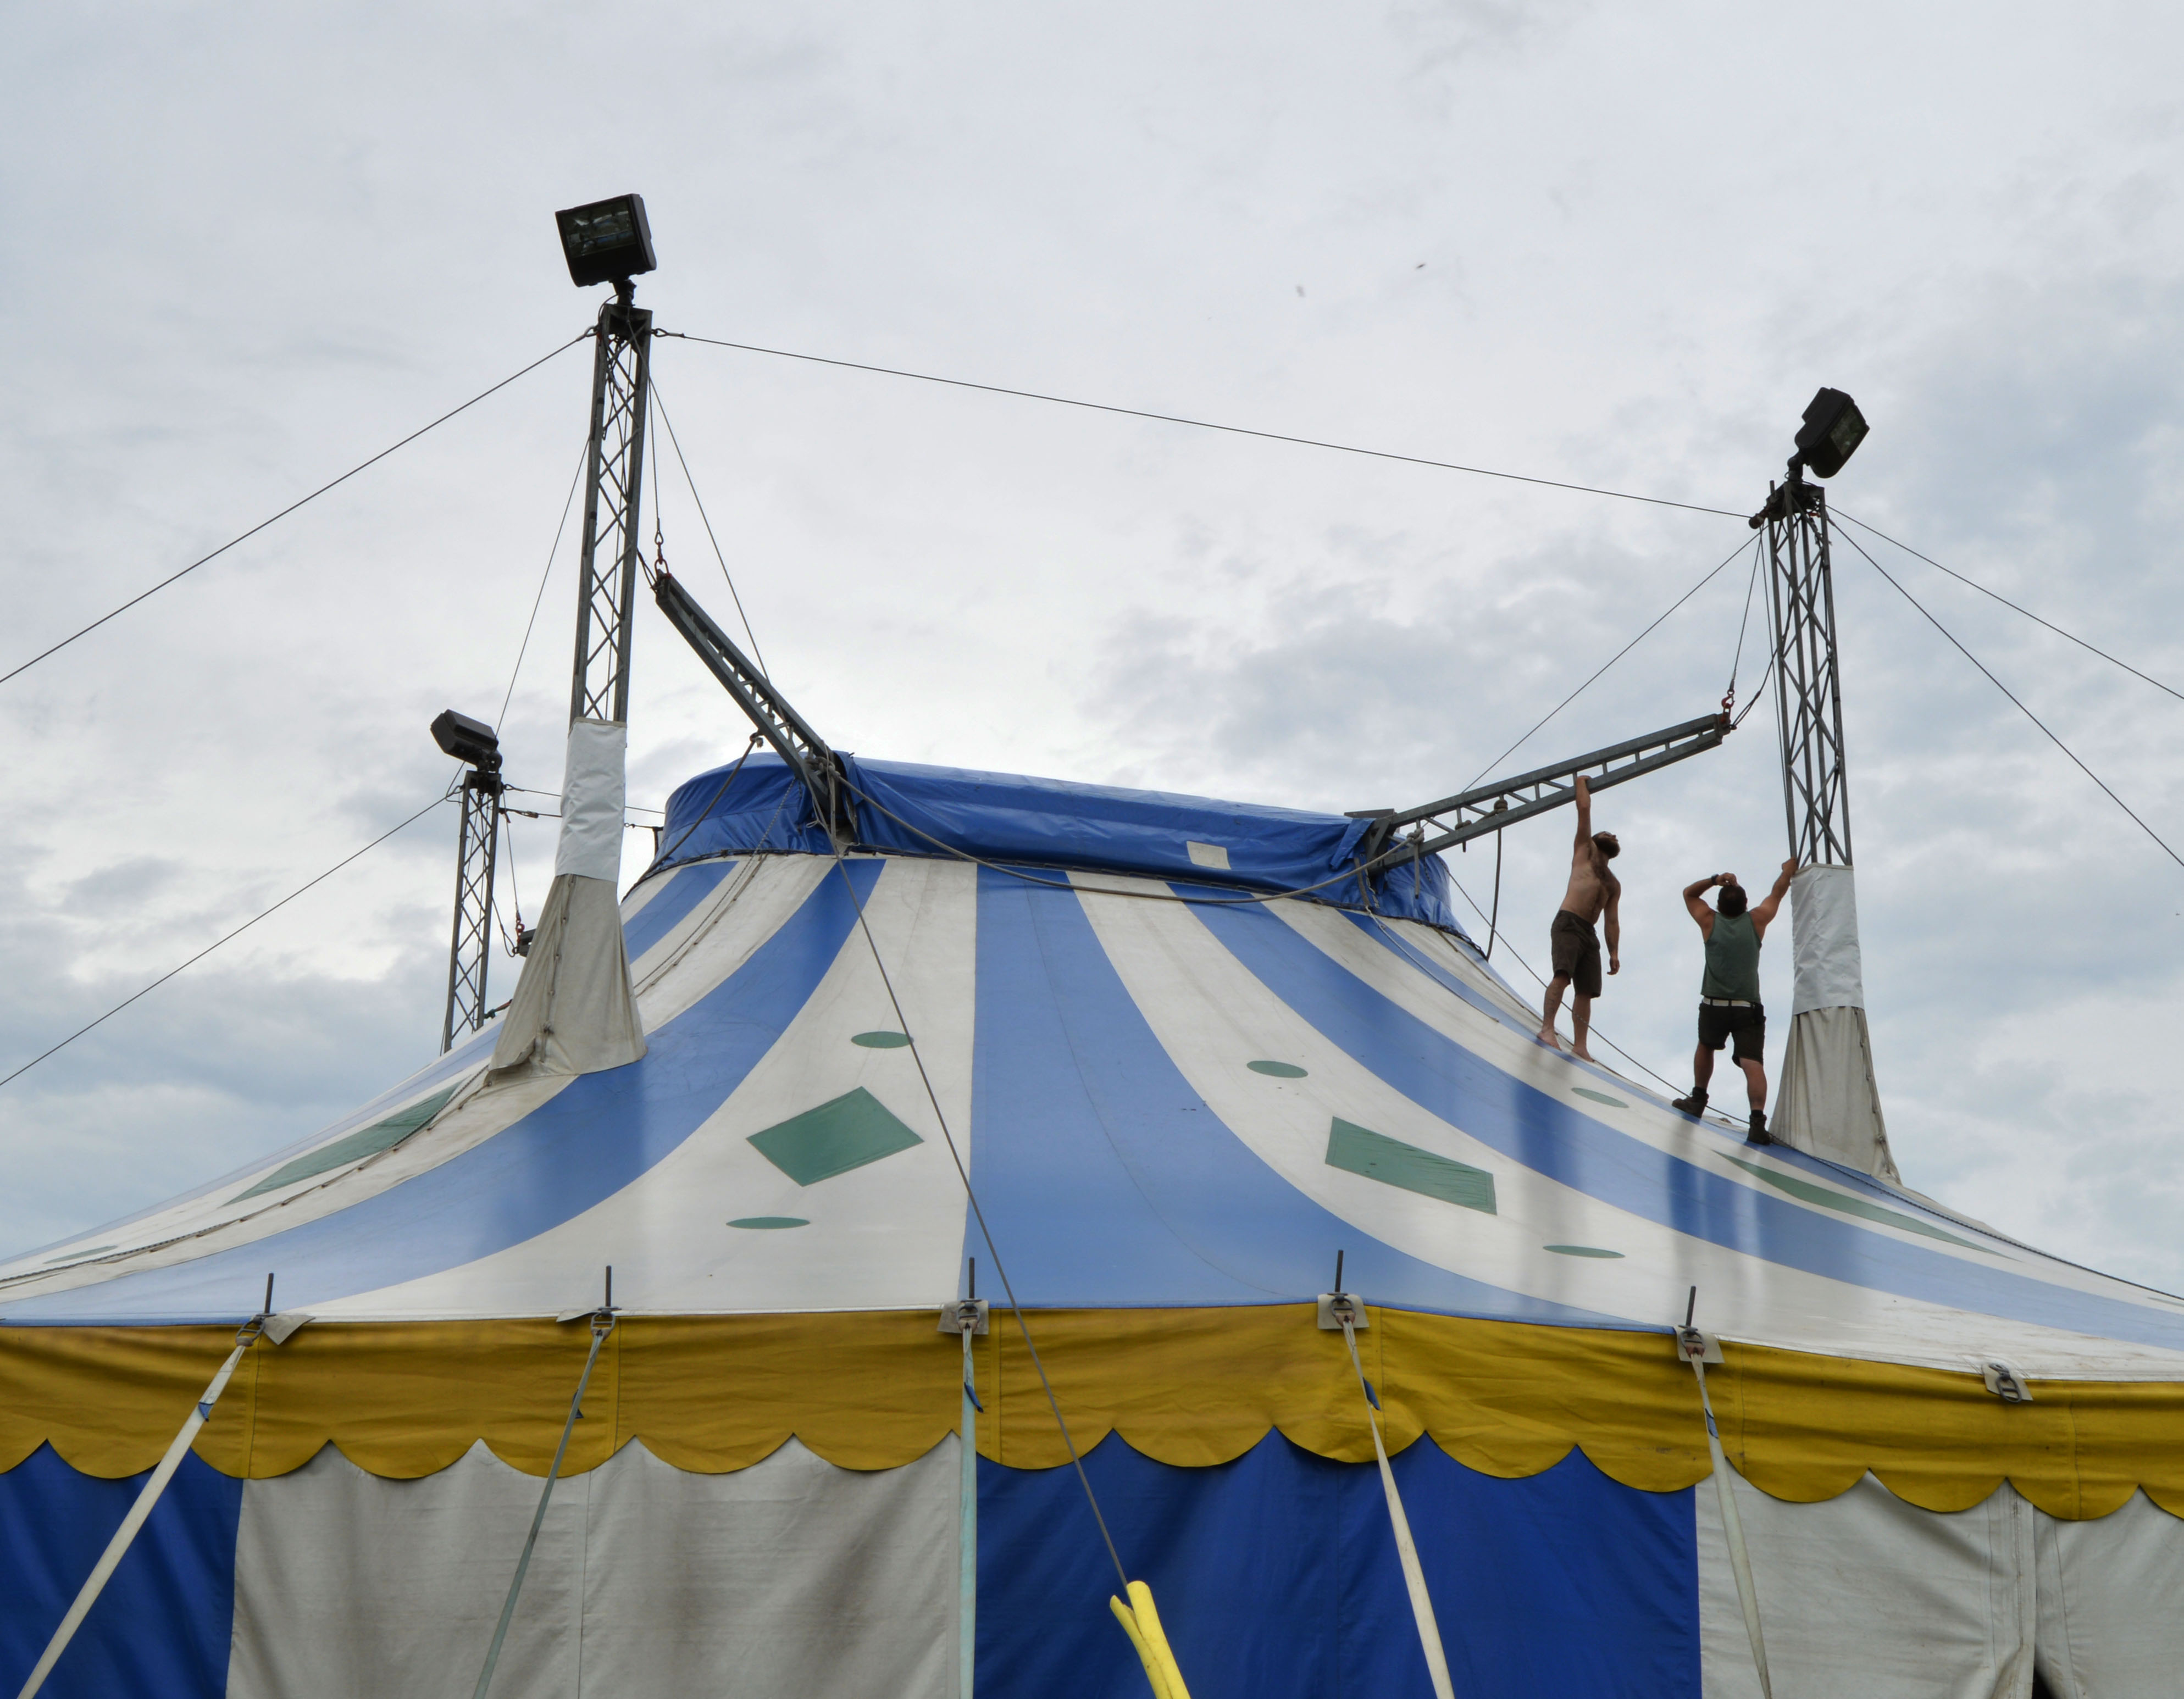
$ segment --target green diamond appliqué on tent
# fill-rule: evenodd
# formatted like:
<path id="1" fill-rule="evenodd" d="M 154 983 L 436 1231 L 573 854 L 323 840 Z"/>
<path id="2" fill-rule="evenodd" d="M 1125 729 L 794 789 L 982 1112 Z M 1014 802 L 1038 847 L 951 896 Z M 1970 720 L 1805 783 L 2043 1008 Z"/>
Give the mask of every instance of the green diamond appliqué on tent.
<path id="1" fill-rule="evenodd" d="M 800 1186 L 807 1186 L 917 1145 L 923 1140 L 864 1088 L 859 1088 L 749 1137 L 750 1144 Z"/>
<path id="2" fill-rule="evenodd" d="M 1332 1121 L 1326 1159 L 1328 1165 L 1396 1187 L 1489 1214 L 1497 1213 L 1494 1178 L 1490 1173 L 1337 1118 Z"/>

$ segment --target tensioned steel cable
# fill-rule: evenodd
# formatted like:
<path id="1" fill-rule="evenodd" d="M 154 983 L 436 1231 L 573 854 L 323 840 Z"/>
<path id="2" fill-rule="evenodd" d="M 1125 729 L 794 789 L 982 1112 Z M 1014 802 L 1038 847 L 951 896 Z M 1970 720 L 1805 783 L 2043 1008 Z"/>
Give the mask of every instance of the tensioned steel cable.
<path id="1" fill-rule="evenodd" d="M 660 417 L 730 592 L 739 621 L 744 626 L 761 677 L 770 678 L 768 669 L 721 548 L 671 423 L 655 380 L 649 385 L 649 392 Z M 655 515 L 659 507 L 656 471 L 658 458 L 655 454 Z"/>
<path id="2" fill-rule="evenodd" d="M 1686 502 L 1404 454 L 982 382 L 675 331 L 658 331 L 655 335 L 735 350 L 1169 424 L 1548 487 L 1742 520 L 1745 514 Z"/>
<path id="3" fill-rule="evenodd" d="M 1749 616 L 1763 557 L 1762 551 L 1755 542 L 1752 571 L 1748 577 L 1747 595 L 1741 620 L 1737 641 L 1732 660 L 1731 673 L 1728 686 L 1728 696 L 1733 699 L 1741 666 L 1741 652 L 1749 624 Z"/>
<path id="4" fill-rule="evenodd" d="M 1741 543 L 1659 616 L 1620 649 L 1514 743 L 1488 763 L 1465 788 L 1472 788 L 1553 719 L 1608 671 L 1701 590 L 1748 548 L 1758 549 L 1758 543 Z"/>
<path id="5" fill-rule="evenodd" d="M 2184 868 L 2184 859 L 2139 816 L 2047 725 L 1934 616 L 1847 532 L 1842 536 L 1902 596 L 1992 683 L 2154 842 L 2174 861 Z"/>
<path id="6" fill-rule="evenodd" d="M 493 722 L 496 732 L 505 717 L 541 606 L 577 492 L 588 463 L 590 443 L 588 435 L 585 440 L 542 575 L 499 713 Z"/>
<path id="7" fill-rule="evenodd" d="M 590 328 L 382 450 L 209 552 L 0 676 L 0 686 L 286 517 L 560 355 L 595 333 Z"/>
<path id="8" fill-rule="evenodd" d="M 639 880 L 666 863 L 689 838 L 723 799 L 751 754 L 763 739 L 763 733 L 753 732 L 744 752 L 739 755 L 710 799 L 671 846 L 656 855 L 651 866 Z"/>
<path id="9" fill-rule="evenodd" d="M 1831 506 L 1830 514 L 1856 526 L 1964 584 L 2181 701 L 2184 701 L 2184 694 L 1964 575 L 1945 565 L 1866 522 Z"/>
<path id="10" fill-rule="evenodd" d="M 451 793 L 445 794 L 235 928 L 49 1048 L 0 1078 L 2 1088 L 18 1078 L 295 900 L 452 799 Z"/>
<path id="11" fill-rule="evenodd" d="M 859 924 L 910 1051 L 984 1242 L 987 1245 L 1028 1355 L 1037 1373 L 1106 1550 L 1127 1595 L 1130 1581 L 1042 1360 L 1033 1340 L 1028 1325 L 944 1113 L 866 917 L 865 905 L 849 875 L 839 844 L 828 831 L 835 867 L 850 894 Z"/>

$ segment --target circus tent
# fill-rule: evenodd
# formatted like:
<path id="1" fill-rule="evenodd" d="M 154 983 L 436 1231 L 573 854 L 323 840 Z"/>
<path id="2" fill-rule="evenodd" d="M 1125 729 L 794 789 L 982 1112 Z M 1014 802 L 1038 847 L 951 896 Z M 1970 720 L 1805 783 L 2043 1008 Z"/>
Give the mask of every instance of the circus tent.
<path id="1" fill-rule="evenodd" d="M 45 1691 L 58 1694 L 420 1695 L 470 1692 L 565 1424 L 571 1434 L 493 1689 L 506 1693 L 1125 1696 L 1148 1680 L 1106 1611 L 1117 1560 L 1150 1585 L 1195 1698 L 1431 1691 L 1373 1451 L 1372 1388 L 1457 1693 L 1739 1696 L 1761 1691 L 1744 1604 L 1756 1607 L 1774 1694 L 2137 1696 L 2171 1691 L 2184 1637 L 2166 1603 L 2184 1583 L 2184 1303 L 2045 1256 L 1879 1178 L 1676 1113 L 1650 1089 L 1533 1042 L 1537 1017 L 1457 925 L 1437 861 L 1361 883 L 1350 818 L 855 759 L 855 843 L 838 854 L 792 772 L 765 755 L 694 777 L 671 799 L 663 857 L 621 906 L 644 1054 L 582 1075 L 496 1067 L 493 1026 L 346 1119 L 167 1204 L 0 1267 L 0 1683 L 19 1682 L 273 1276 L 277 1306 Z M 1741 1598 L 1695 1377 L 1675 1335 L 1693 1302 L 1752 1582 Z M 1362 1310 L 1359 1369 L 1320 1318 L 1339 1256 Z M 987 1323 L 965 1351 L 943 1310 L 972 1293 Z M 564 1421 L 595 1339 L 581 1420 Z"/>

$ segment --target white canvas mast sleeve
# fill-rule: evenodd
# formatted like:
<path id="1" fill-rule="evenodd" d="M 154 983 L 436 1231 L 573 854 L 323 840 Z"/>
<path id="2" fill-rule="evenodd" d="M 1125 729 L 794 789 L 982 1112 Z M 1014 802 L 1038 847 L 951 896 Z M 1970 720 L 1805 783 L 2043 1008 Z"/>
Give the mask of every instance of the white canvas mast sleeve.
<path id="1" fill-rule="evenodd" d="M 1895 1182 L 1899 1177 L 1890 1151 L 1875 1077 L 1865 1012 L 1853 870 L 1848 866 L 1814 866 L 1799 871 L 1791 886 L 1794 979 L 1792 1011 L 1771 1129 L 1775 1139 L 1798 1150 Z"/>
<path id="2" fill-rule="evenodd" d="M 645 1055 L 646 1043 L 633 993 L 616 899 L 625 807 L 626 727 L 619 722 L 577 720 L 570 727 L 554 878 L 494 1053 L 492 1067 L 495 1078 L 582 1074 L 624 1065 Z"/>
<path id="3" fill-rule="evenodd" d="M 626 725 L 617 722 L 577 720 L 571 724 L 567 738 L 562 816 L 555 862 L 555 874 L 604 880 L 611 887 L 619 881 L 626 799 Z"/>

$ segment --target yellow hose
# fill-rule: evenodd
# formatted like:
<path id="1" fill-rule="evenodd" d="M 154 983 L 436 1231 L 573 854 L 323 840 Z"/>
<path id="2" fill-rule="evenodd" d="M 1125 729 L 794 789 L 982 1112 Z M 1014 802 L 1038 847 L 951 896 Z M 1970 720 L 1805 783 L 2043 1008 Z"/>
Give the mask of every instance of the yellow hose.
<path id="1" fill-rule="evenodd" d="M 1111 1610 L 1129 1639 L 1143 1665 L 1155 1699 L 1172 1699 L 1156 1657 L 1141 1633 L 1130 1607 L 1117 1598 L 1111 1596 Z"/>
<path id="2" fill-rule="evenodd" d="M 1111 1609 L 1128 1635 L 1143 1664 L 1155 1699 L 1190 1699 L 1190 1695 L 1162 1627 L 1150 1587 L 1140 1580 L 1127 1583 L 1131 1603 L 1111 1597 Z"/>

